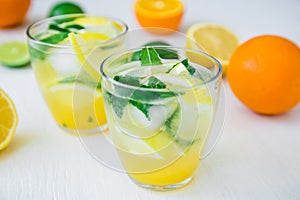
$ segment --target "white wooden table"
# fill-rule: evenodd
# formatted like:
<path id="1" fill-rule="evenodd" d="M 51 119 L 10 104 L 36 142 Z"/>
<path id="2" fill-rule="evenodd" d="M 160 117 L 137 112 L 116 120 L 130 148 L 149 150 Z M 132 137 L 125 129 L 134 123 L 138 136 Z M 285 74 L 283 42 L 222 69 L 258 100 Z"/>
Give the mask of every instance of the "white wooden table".
<path id="1" fill-rule="evenodd" d="M 90 156 L 81 144 L 78 138 L 65 133 L 56 126 L 48 111 L 40 93 L 31 68 L 11 69 L 0 66 L 0 87 L 6 91 L 15 102 L 19 116 L 19 124 L 14 140 L 8 148 L 0 152 L 0 200 L 10 200 L 85 199 L 179 199 L 224 199 L 228 200 L 237 199 L 269 199 L 296 200 L 300 198 L 300 106 L 283 115 L 271 117 L 261 116 L 253 113 L 243 106 L 232 94 L 225 79 L 227 116 L 222 137 L 212 154 L 205 160 L 199 168 L 192 183 L 183 189 L 174 192 L 158 193 L 142 189 L 133 184 L 126 175 L 112 170 L 103 166 Z M 233 31 L 244 41 L 256 35 L 265 34 L 277 34 L 286 37 L 300 45 L 300 0 L 254 0 L 250 1 L 242 0 L 212 0 L 208 1 L 200 0 L 185 0 L 186 11 L 180 31 L 185 32 L 188 26 L 196 22 L 209 22 L 223 24 Z M 123 19 L 129 26 L 131 30 L 140 26 L 136 22 L 133 12 L 133 0 L 115 0 L 103 1 L 87 0 L 79 1 L 88 13 L 117 17 Z M 25 40 L 25 29 L 31 23 L 46 16 L 50 6 L 56 1 L 50 0 L 32 0 L 31 10 L 24 24 L 16 29 L 0 30 L 0 42 L 11 40 Z"/>

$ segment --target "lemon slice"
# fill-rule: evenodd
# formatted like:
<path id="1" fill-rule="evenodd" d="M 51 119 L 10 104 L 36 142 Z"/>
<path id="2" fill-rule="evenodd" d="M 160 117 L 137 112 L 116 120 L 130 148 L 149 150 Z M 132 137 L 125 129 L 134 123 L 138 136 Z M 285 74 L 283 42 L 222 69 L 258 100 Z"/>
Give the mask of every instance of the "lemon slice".
<path id="1" fill-rule="evenodd" d="M 9 97 L 4 91 L 0 89 L 0 150 L 1 150 L 8 146 L 12 140 L 14 136 L 17 127 L 18 121 L 18 116 L 13 102 Z"/>
<path id="2" fill-rule="evenodd" d="M 80 45 L 84 45 L 88 43 L 88 40 L 85 40 L 78 35 L 76 35 L 72 32 L 68 34 L 68 35 L 70 42 L 77 56 L 77 58 L 81 65 L 92 78 L 96 81 L 100 80 L 100 73 L 90 64 L 85 55 L 85 53 L 87 54 L 85 49 L 81 49 Z M 84 36 L 87 37 L 87 35 Z"/>
<path id="3" fill-rule="evenodd" d="M 85 40 L 86 43 L 91 44 L 97 41 L 100 42 L 98 41 L 102 41 L 110 39 L 110 37 L 106 35 L 99 33 L 79 33 L 78 36 Z"/>
<path id="4" fill-rule="evenodd" d="M 75 19 L 72 23 L 80 24 L 80 25 L 85 27 L 85 29 L 90 31 L 90 29 L 97 30 L 95 31 L 109 36 L 116 36 L 117 33 L 118 35 L 121 30 L 122 32 L 123 26 L 118 23 L 114 21 L 112 21 L 104 17 L 96 16 L 98 17 L 84 17 Z"/>
<path id="5" fill-rule="evenodd" d="M 95 89 L 86 85 L 78 83 L 63 83 L 59 84 L 53 85 L 49 88 L 50 92 L 54 93 L 57 98 L 60 99 L 57 101 L 61 102 L 67 106 L 72 106 L 72 102 L 76 103 L 76 108 L 81 108 L 86 106 L 90 104 L 94 101 L 94 98 L 100 98 L 102 95 L 102 93 Z M 74 101 L 74 97 L 75 95 L 76 99 Z"/>
<path id="6" fill-rule="evenodd" d="M 222 26 L 214 24 L 202 23 L 198 23 L 189 27 L 186 34 L 187 36 L 186 47 L 194 49 L 201 49 L 218 59 L 222 65 L 223 69 L 223 74 L 226 74 L 227 68 L 232 54 L 239 44 L 238 37 L 228 29 Z M 201 59 L 201 57 L 197 58 L 189 58 L 193 61 Z"/>
<path id="7" fill-rule="evenodd" d="M 82 26 L 89 25 L 94 25 L 98 26 L 104 24 L 109 21 L 107 18 L 98 16 L 96 17 L 83 17 L 77 18 L 72 22 L 75 22 L 77 24 L 84 25 Z"/>

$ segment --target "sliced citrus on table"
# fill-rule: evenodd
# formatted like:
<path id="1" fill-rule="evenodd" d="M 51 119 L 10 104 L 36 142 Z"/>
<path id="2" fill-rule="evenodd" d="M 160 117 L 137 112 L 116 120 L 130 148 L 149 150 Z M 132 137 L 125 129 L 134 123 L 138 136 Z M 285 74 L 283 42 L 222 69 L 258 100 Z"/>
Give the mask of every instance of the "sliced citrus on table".
<path id="1" fill-rule="evenodd" d="M 229 61 L 234 51 L 239 45 L 239 40 L 236 35 L 226 28 L 220 25 L 205 23 L 198 23 L 189 27 L 186 34 L 187 36 L 186 46 L 193 49 L 202 50 L 211 55 L 219 60 L 222 65 L 223 69 L 223 74 L 227 74 L 226 73 L 229 63 Z"/>
<path id="2" fill-rule="evenodd" d="M 23 42 L 11 41 L 12 42 L 7 42 L 0 45 L 0 64 L 2 64 L 6 66 L 14 68 L 18 68 L 24 66 L 30 62 L 30 57 L 27 45 L 24 43 Z"/>
<path id="3" fill-rule="evenodd" d="M 11 142 L 14 136 L 17 127 L 18 121 L 18 116 L 13 102 L 7 94 L 1 89 L 0 90 L 0 150 L 1 150 L 8 146 Z"/>

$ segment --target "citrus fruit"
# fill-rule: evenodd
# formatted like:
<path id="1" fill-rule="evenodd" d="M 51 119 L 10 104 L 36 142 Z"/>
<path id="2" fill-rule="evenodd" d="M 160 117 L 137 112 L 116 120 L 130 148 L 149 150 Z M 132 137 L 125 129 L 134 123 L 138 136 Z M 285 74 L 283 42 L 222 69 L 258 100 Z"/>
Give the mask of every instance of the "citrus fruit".
<path id="1" fill-rule="evenodd" d="M 0 90 L 0 150 L 1 150 L 8 146 L 12 140 L 14 136 L 16 129 L 18 121 L 18 118 L 16 110 L 13 102 L 7 94 L 1 89 Z"/>
<path id="2" fill-rule="evenodd" d="M 279 114 L 287 111 L 297 105 L 300 99 L 300 49 L 292 42 L 285 38 L 272 35 L 263 35 L 252 38 L 244 43 L 236 49 L 231 58 L 228 70 L 228 81 L 233 92 L 239 100 L 252 110 L 258 113 L 270 115 Z"/>
<path id="3" fill-rule="evenodd" d="M 140 25 L 145 28 L 150 27 L 156 27 L 164 29 L 177 30 L 180 25 L 184 11 L 184 6 L 182 0 L 137 0 L 134 5 L 135 15 Z M 165 31 L 157 29 L 145 29 L 151 32 L 159 34 L 163 34 L 170 33 L 169 31 Z"/>
<path id="4" fill-rule="evenodd" d="M 31 0 L 3 0 L 5 1 L 1 1 L 0 12 L 0 28 L 3 27 L 7 27 L 16 25 L 22 22 L 24 19 L 30 6 Z"/>
<path id="5" fill-rule="evenodd" d="M 24 66 L 30 62 L 30 56 L 28 51 L 27 44 L 21 42 L 17 42 L 13 41 L 11 42 L 7 42 L 0 45 L 0 64 L 2 64 L 6 66 L 14 68 L 18 68 Z"/>
<path id="6" fill-rule="evenodd" d="M 100 80 L 100 74 L 89 62 L 86 57 L 84 53 L 84 49 L 81 48 L 80 45 L 84 45 L 89 43 L 89 40 L 85 39 L 78 35 L 72 32 L 70 33 L 69 34 L 69 39 L 72 46 L 77 56 L 77 58 L 82 66 L 91 77 L 96 81 Z M 87 35 L 85 35 L 85 38 L 87 38 Z M 101 34 L 99 34 L 99 38 Z M 86 34 L 88 34 L 87 32 Z"/>
<path id="7" fill-rule="evenodd" d="M 235 49 L 238 47 L 239 43 L 238 37 L 228 29 L 220 25 L 215 24 L 203 23 L 198 23 L 189 27 L 186 33 L 187 39 L 186 43 L 186 47 L 198 50 L 202 50 L 211 55 L 219 60 L 222 65 L 223 70 L 223 74 L 227 74 L 226 73 L 230 58 Z"/>
<path id="8" fill-rule="evenodd" d="M 50 9 L 48 16 L 49 17 L 61 15 L 68 14 L 84 13 L 83 9 L 78 5 L 74 3 L 70 2 L 60 2 L 56 4 Z"/>

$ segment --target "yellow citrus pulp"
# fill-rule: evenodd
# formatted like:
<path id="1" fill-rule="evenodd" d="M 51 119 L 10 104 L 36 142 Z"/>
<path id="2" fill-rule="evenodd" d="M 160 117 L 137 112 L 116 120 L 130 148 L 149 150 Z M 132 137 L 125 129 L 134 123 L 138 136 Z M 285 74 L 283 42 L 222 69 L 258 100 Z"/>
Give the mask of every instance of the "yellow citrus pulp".
<path id="1" fill-rule="evenodd" d="M 220 25 L 204 23 L 198 23 L 189 27 L 186 33 L 187 36 L 186 47 L 198 50 L 202 50 L 211 55 L 219 60 L 222 65 L 223 69 L 223 74 L 227 74 L 226 73 L 229 63 L 231 56 L 236 48 L 238 47 L 239 43 L 238 37 L 228 29 Z M 190 59 L 194 61 L 202 58 L 196 58 L 190 55 Z"/>
<path id="2" fill-rule="evenodd" d="M 14 136 L 17 127 L 18 121 L 18 116 L 13 102 L 7 94 L 1 89 L 0 90 L 0 150 L 1 150 L 7 147 L 11 142 Z"/>

